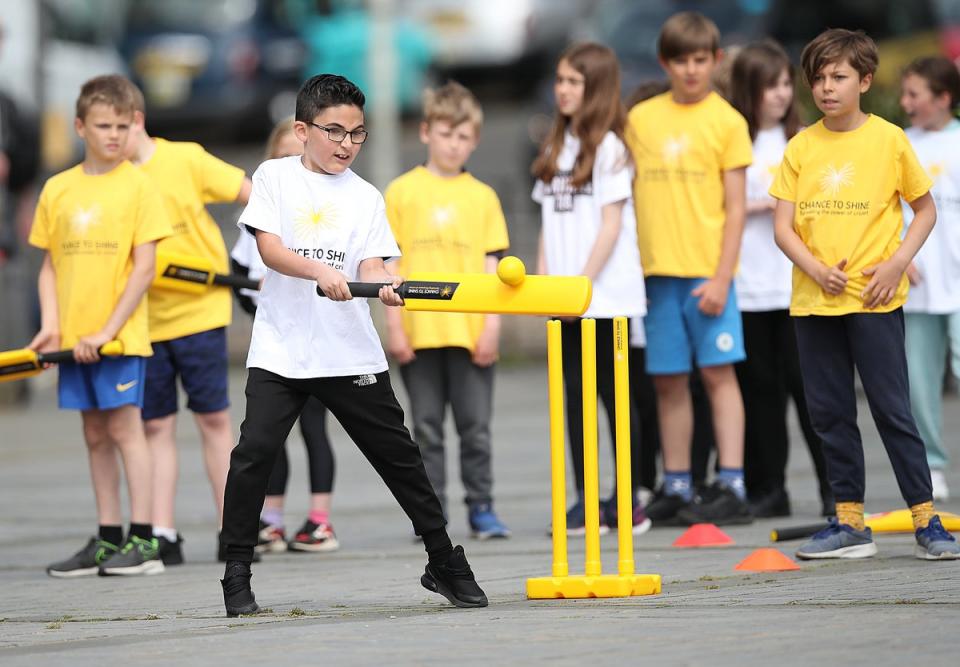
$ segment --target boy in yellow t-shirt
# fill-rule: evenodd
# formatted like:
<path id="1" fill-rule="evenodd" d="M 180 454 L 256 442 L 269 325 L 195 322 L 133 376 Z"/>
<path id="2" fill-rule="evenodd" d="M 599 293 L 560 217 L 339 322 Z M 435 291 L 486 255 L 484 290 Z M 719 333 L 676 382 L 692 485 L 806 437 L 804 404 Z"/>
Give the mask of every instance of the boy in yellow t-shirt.
<path id="1" fill-rule="evenodd" d="M 151 525 L 151 459 L 141 422 L 146 360 L 151 355 L 145 294 L 154 276 L 156 242 L 170 234 L 170 226 L 161 212 L 159 198 L 146 177 L 124 160 L 123 152 L 133 115 L 133 100 L 116 76 L 105 76 L 85 82 L 77 101 L 75 127 L 85 145 L 84 162 L 48 179 L 41 193 L 29 239 L 30 244 L 46 251 L 38 281 L 42 319 L 41 329 L 29 346 L 39 352 L 73 347 L 76 363 L 60 365 L 58 391 L 60 408 L 80 410 L 98 511 L 99 533 L 72 557 L 49 566 L 46 572 L 53 577 L 73 577 L 98 574 L 121 575 L 154 574 L 164 571 Z M 121 455 L 130 498 L 131 525 L 125 542 L 122 535 L 117 448 Z M 123 356 L 101 358 L 97 350 L 112 339 L 123 344 Z"/>
<path id="2" fill-rule="evenodd" d="M 205 464 L 219 518 L 222 514 L 223 497 L 231 450 L 235 444 L 228 408 L 226 327 L 231 321 L 232 310 L 230 290 L 216 287 L 198 295 L 153 286 L 148 293 L 150 337 L 155 352 L 148 362 L 143 417 L 154 466 L 153 515 L 154 533 L 159 539 L 162 560 L 168 565 L 183 564 L 182 541 L 175 527 L 174 513 L 178 465 L 176 442 L 176 414 L 178 410 L 177 377 L 188 397 L 187 407 L 193 412 L 203 443 Z M 229 273 L 229 257 L 219 228 L 204 206 L 211 203 L 247 202 L 252 185 L 243 170 L 212 156 L 197 143 L 168 141 L 150 137 L 145 129 L 145 106 L 143 94 L 133 83 L 126 81 L 135 102 L 134 117 L 126 153 L 133 163 L 148 175 L 162 197 L 164 209 L 173 227 L 173 235 L 159 243 L 156 251 L 193 256 L 212 262 L 218 273 Z"/>
<path id="3" fill-rule="evenodd" d="M 746 504 L 743 472 L 744 409 L 733 364 L 745 358 L 742 328 L 733 283 L 745 216 L 745 170 L 752 160 L 752 148 L 746 120 L 711 88 L 711 75 L 720 57 L 717 25 L 697 12 L 681 12 L 667 20 L 661 30 L 658 44 L 659 60 L 670 81 L 670 91 L 638 104 L 629 112 L 626 137 L 636 165 L 634 195 L 640 254 L 646 282 L 648 312 L 644 322 L 648 341 L 646 364 L 656 389 L 665 479 L 660 494 L 645 508 L 654 525 L 707 523 L 722 524 L 749 523 L 753 519 Z M 689 377 L 693 362 L 698 368 L 711 404 L 720 470 L 713 485 L 694 497 L 691 481 L 691 444 L 693 421 Z"/>
<path id="4" fill-rule="evenodd" d="M 902 308 L 909 288 L 905 271 L 934 226 L 937 211 L 929 191 L 932 183 L 920 165 L 902 129 L 860 109 L 860 96 L 868 90 L 879 61 L 875 43 L 861 31 L 834 29 L 822 33 L 805 47 L 800 62 L 815 103 L 825 117 L 790 140 L 770 194 L 778 199 L 774 222 L 776 243 L 794 263 L 791 313 L 794 317 L 804 385 L 812 425 L 822 440 L 838 516 L 797 551 L 798 558 L 867 558 L 877 551 L 863 513 L 865 478 L 862 445 L 858 428 L 854 368 L 858 371 L 876 425 L 893 466 L 900 490 L 913 515 L 917 544 L 914 555 L 922 559 L 960 559 L 960 547 L 934 513 L 930 472 L 910 406 Z M 901 198 L 908 202 L 916 215 L 901 242 L 903 224 Z"/>
<path id="5" fill-rule="evenodd" d="M 387 308 L 389 331 L 388 352 L 401 366 L 401 373 L 410 398 L 414 424 L 414 439 L 419 444 L 428 476 L 446 512 L 446 466 L 442 431 L 447 404 L 451 406 L 460 439 L 460 467 L 471 532 L 480 539 L 509 537 L 510 532 L 493 510 L 490 424 L 494 368 L 498 353 L 500 321 L 497 315 L 414 312 Z M 396 273 L 405 277 L 416 271 L 495 272 L 498 259 L 509 246 L 506 224 L 499 200 L 494 190 L 465 171 L 464 166 L 477 145 L 483 115 L 478 101 L 465 87 L 452 82 L 426 94 L 420 136 L 428 151 L 427 161 L 393 181 L 384 192 L 388 219 L 403 254 L 396 265 Z"/>

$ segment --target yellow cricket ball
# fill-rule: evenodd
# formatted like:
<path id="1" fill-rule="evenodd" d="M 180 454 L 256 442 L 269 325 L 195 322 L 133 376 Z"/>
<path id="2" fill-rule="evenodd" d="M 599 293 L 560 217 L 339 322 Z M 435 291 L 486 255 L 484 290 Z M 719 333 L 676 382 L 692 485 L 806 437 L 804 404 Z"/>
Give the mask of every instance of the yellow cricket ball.
<path id="1" fill-rule="evenodd" d="M 524 281 L 526 274 L 525 266 L 519 258 L 514 256 L 506 256 L 499 261 L 497 268 L 497 274 L 500 280 L 504 283 L 511 286 L 518 286 Z"/>

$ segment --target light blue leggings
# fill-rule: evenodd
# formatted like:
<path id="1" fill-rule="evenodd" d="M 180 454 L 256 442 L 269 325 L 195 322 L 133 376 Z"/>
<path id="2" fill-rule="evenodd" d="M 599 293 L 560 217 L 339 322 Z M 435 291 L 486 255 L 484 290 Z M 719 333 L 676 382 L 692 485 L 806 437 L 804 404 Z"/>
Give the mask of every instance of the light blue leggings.
<path id="1" fill-rule="evenodd" d="M 910 388 L 911 408 L 921 437 L 925 444 L 928 462 L 931 469 L 945 469 L 948 464 L 948 458 L 942 442 L 942 391 L 948 347 L 950 352 L 951 370 L 955 377 L 960 378 L 960 313 L 944 314 L 905 313 L 905 340 Z"/>

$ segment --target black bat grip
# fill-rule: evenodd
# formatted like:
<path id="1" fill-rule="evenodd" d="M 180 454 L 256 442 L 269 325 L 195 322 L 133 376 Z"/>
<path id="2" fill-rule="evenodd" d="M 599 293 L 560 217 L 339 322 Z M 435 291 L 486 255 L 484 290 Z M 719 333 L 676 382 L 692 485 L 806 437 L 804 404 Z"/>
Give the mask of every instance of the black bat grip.
<path id="1" fill-rule="evenodd" d="M 348 282 L 348 287 L 353 297 L 362 298 L 378 298 L 380 289 L 392 283 L 377 283 L 355 282 Z M 327 297 L 318 285 L 316 289 L 318 296 Z M 395 291 L 403 298 L 404 293 L 403 285 Z"/>
<path id="2" fill-rule="evenodd" d="M 243 276 L 232 274 L 216 274 L 213 280 L 214 284 L 236 288 L 243 288 L 258 291 L 260 287 L 260 282 Z"/>
<path id="3" fill-rule="evenodd" d="M 73 351 L 72 349 L 70 350 L 64 350 L 46 353 L 42 353 L 38 354 L 38 363 L 56 363 L 69 362 L 74 360 Z"/>
<path id="4" fill-rule="evenodd" d="M 787 541 L 807 538 L 811 536 L 815 533 L 827 527 L 828 523 L 822 523 L 818 524 L 810 524 L 771 530 L 771 541 L 776 542 Z"/>

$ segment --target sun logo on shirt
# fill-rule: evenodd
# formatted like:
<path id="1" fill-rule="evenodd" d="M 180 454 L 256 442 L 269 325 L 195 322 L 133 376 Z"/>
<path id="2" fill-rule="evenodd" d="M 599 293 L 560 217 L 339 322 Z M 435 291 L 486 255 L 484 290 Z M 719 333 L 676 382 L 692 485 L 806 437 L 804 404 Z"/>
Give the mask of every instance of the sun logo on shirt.
<path id="1" fill-rule="evenodd" d="M 446 206 L 437 206 L 432 209 L 431 214 L 431 219 L 434 226 L 438 228 L 444 227 L 452 223 L 455 217 L 455 208 L 451 205 Z"/>
<path id="2" fill-rule="evenodd" d="M 838 168 L 831 164 L 824 168 L 821 173 L 819 181 L 820 188 L 823 193 L 829 196 L 835 196 L 844 188 L 853 184 L 854 168 L 851 162 L 847 162 Z"/>
<path id="3" fill-rule="evenodd" d="M 99 205 L 93 205 L 88 208 L 77 207 L 71 216 L 69 222 L 71 230 L 74 234 L 83 235 L 90 227 L 99 223 L 101 211 Z"/>
<path id="4" fill-rule="evenodd" d="M 685 133 L 674 137 L 668 137 L 664 142 L 662 148 L 662 156 L 664 161 L 668 163 L 676 163 L 679 159 L 687 150 L 689 146 L 689 138 Z"/>
<path id="5" fill-rule="evenodd" d="M 326 203 L 316 207 L 303 207 L 296 212 L 293 222 L 295 236 L 302 242 L 318 245 L 324 232 L 338 227 L 338 211 L 335 205 L 331 203 Z"/>
<path id="6" fill-rule="evenodd" d="M 941 175 L 945 172 L 945 167 L 943 163 L 938 162 L 927 165 L 927 171 L 930 177 L 933 181 L 937 181 Z"/>

